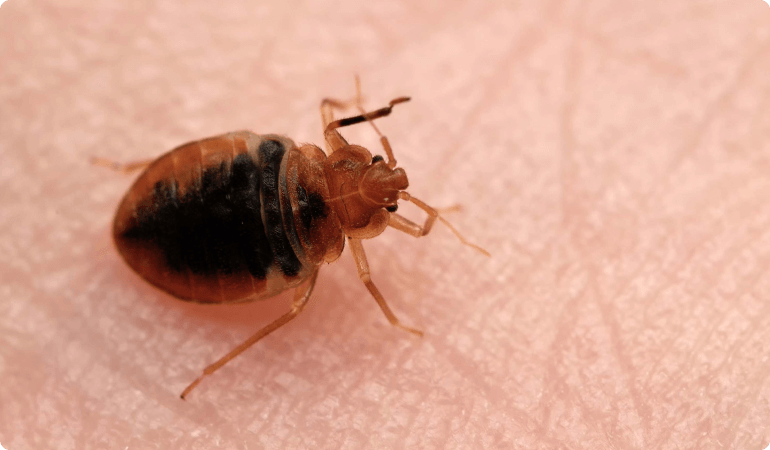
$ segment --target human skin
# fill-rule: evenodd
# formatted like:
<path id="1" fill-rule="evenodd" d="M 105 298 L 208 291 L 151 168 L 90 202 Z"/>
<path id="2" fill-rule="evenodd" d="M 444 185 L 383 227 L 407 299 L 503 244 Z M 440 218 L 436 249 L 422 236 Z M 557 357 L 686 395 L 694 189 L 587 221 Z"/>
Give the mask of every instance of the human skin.
<path id="1" fill-rule="evenodd" d="M 11 0 L 0 7 L 0 442 L 7 449 L 290 449 L 508 449 L 764 449 L 770 441 L 770 343 L 765 335 L 770 322 L 770 201 L 770 7 L 759 0 L 728 2 L 654 1 L 444 2 L 258 2 L 226 5 L 204 1 L 66 2 Z M 365 244 L 374 281 L 402 322 L 426 331 L 422 339 L 390 326 L 360 281 L 347 250 L 336 264 L 322 267 L 317 287 L 304 313 L 210 376 L 183 402 L 178 395 L 209 364 L 290 308 L 291 293 L 251 304 L 214 307 L 181 302 L 147 285 L 124 264 L 111 243 L 110 228 L 115 208 L 135 177 L 88 164 L 94 155 L 123 162 L 154 157 L 184 142 L 240 129 L 289 135 L 297 142 L 322 143 L 319 107 L 321 97 L 351 98 L 354 74 L 360 74 L 367 107 L 375 108 L 402 94 L 414 98 L 378 122 L 410 179 L 409 192 L 437 208 L 461 203 L 464 211 L 446 216 L 467 238 L 492 252 L 489 259 L 460 244 L 442 224 L 420 240 L 391 229 Z M 349 141 L 383 153 L 371 127 L 360 125 L 342 131 Z M 410 204 L 398 210 L 418 221 L 425 216 Z"/>

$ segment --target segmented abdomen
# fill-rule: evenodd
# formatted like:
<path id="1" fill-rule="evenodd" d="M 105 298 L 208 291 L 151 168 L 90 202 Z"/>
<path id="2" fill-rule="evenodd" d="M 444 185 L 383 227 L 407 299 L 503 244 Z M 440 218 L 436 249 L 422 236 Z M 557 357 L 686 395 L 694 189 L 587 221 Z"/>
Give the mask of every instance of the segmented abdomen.
<path id="1" fill-rule="evenodd" d="M 115 218 L 114 237 L 119 251 L 134 270 L 154 285 L 182 299 L 211 303 L 235 302 L 270 296 L 300 283 L 311 271 L 300 248 L 289 241 L 297 239 L 291 214 L 284 213 L 285 208 L 291 208 L 281 194 L 281 169 L 286 153 L 294 148 L 294 143 L 286 137 L 267 135 L 262 136 L 247 132 L 236 132 L 183 145 L 156 160 L 139 178 L 124 199 Z"/>

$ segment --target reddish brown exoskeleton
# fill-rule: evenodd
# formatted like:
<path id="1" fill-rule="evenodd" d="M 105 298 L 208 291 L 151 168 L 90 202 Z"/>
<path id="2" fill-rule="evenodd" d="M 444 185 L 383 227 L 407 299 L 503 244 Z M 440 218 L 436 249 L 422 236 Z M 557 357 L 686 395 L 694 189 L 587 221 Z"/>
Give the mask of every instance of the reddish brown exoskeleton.
<path id="1" fill-rule="evenodd" d="M 409 183 L 404 169 L 398 167 L 388 140 L 370 121 L 389 115 L 395 105 L 408 101 L 407 97 L 396 98 L 385 107 L 366 113 L 360 105 L 360 87 L 355 102 L 325 99 L 320 106 L 328 155 L 312 143 L 297 147 L 289 137 L 240 131 L 185 144 L 152 161 L 119 166 L 125 171 L 146 167 L 123 199 L 114 219 L 113 236 L 118 250 L 130 267 L 151 284 L 182 300 L 216 304 L 243 302 L 271 297 L 289 288 L 296 289 L 291 309 L 209 367 L 180 394 L 183 399 L 202 380 L 262 338 L 296 317 L 304 308 L 311 295 L 321 265 L 337 260 L 347 239 L 361 279 L 392 325 L 418 335 L 423 333 L 400 323 L 371 279 L 362 240 L 378 236 L 389 226 L 418 238 L 428 234 L 437 219 L 447 224 L 462 242 L 488 255 L 484 250 L 465 241 L 434 209 L 405 191 Z M 379 134 L 386 156 L 373 156 L 366 148 L 348 143 L 338 132 L 339 128 L 369 121 Z M 399 200 L 411 202 L 429 215 L 421 226 L 396 213 Z M 333 108 L 346 108 L 354 102 L 361 115 L 334 121 Z"/>

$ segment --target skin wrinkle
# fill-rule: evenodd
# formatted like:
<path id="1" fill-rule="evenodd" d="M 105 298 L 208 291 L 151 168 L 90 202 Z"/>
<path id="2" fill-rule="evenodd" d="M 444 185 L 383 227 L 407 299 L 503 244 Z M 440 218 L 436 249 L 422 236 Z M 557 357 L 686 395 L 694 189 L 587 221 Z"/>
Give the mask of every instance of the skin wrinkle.
<path id="1" fill-rule="evenodd" d="M 676 274 L 688 266 L 691 260 L 695 258 L 698 247 L 695 247 L 688 252 L 687 257 L 682 263 L 673 270 L 668 272 L 670 281 L 669 283 L 661 284 L 660 288 L 644 299 L 641 304 L 651 304 L 653 299 L 657 297 L 667 288 L 675 285 Z M 661 353 L 660 357 L 656 359 L 651 369 L 647 378 L 643 383 L 645 390 L 649 388 L 650 380 L 653 375 L 657 373 L 657 369 L 672 349 L 670 345 L 664 345 L 668 350 Z M 730 263 L 739 257 L 742 250 L 750 244 L 750 236 L 744 239 L 745 244 L 738 246 L 734 246 L 733 257 L 720 266 L 724 269 L 728 267 Z M 716 280 L 722 273 L 721 269 L 707 278 L 711 280 Z M 667 342 L 671 344 L 677 340 L 679 335 L 675 333 Z M 712 240 L 716 233 L 705 239 L 700 240 L 703 244 Z M 702 296 L 702 292 L 709 290 L 709 286 L 705 286 L 698 294 Z M 686 361 L 683 365 L 689 365 Z M 757 236 L 762 235 L 759 232 Z M 621 292 L 616 296 L 620 296 Z M 710 335 L 713 331 L 707 334 Z"/>
<path id="2" fill-rule="evenodd" d="M 646 15 L 634 15 L 633 18 L 638 21 L 639 26 L 633 27 L 623 24 L 626 29 L 631 33 L 638 35 L 648 35 L 661 29 L 674 28 L 681 25 L 684 20 L 701 17 L 709 15 L 714 16 L 720 16 L 725 13 L 724 9 L 728 9 L 731 5 L 728 0 L 711 0 L 711 2 L 704 1 L 695 5 L 684 2 L 676 3 L 671 3 L 666 6 L 670 9 L 658 14 L 653 10 L 648 11 Z M 722 6 L 723 10 L 715 8 L 711 9 L 707 8 L 713 5 Z M 611 23 L 617 22 L 609 18 Z"/>
<path id="3" fill-rule="evenodd" d="M 699 347 L 709 341 L 708 337 L 713 334 L 717 327 L 713 324 L 710 328 L 712 331 L 698 341 L 690 353 L 691 357 L 690 362 L 686 362 L 682 365 L 687 366 L 691 365 L 692 356 L 696 354 Z M 745 247 L 741 245 L 739 246 L 734 246 L 735 250 L 735 257 L 737 257 L 740 250 Z M 649 379 L 649 375 L 647 380 L 644 384 L 644 390 L 648 390 Z M 723 268 L 727 267 L 732 260 L 732 259 L 720 265 Z M 708 278 L 716 281 L 719 277 L 715 275 Z M 753 240 L 751 237 L 745 239 L 747 244 Z M 665 358 L 659 358 L 656 362 L 657 365 Z M 651 375 L 657 372 L 654 369 L 649 371 Z M 619 297 L 622 292 L 621 291 L 613 297 Z M 676 336 L 669 341 L 670 343 L 676 340 Z M 675 385 L 670 390 L 674 390 L 678 389 Z M 715 322 L 717 323 L 721 323 L 721 319 Z M 654 295 L 647 298 L 654 298 Z M 718 273 L 723 272 L 720 269 Z M 666 347 L 670 348 L 672 347 L 667 345 Z M 674 273 L 679 271 L 673 271 Z"/>
<path id="4" fill-rule="evenodd" d="M 404 428 L 404 440 L 399 444 L 400 448 L 407 448 L 406 444 L 412 436 L 420 437 L 423 431 L 422 429 L 417 429 L 415 428 L 419 419 L 423 412 L 423 409 L 432 409 L 428 406 L 424 408 L 421 405 L 430 405 L 427 401 L 435 392 L 427 384 L 423 384 L 426 388 L 422 390 L 421 395 L 418 395 L 417 407 L 411 409 L 411 413 L 405 419 L 406 425 Z M 399 361 L 399 367 L 403 367 L 406 358 L 402 357 L 402 361 Z"/>
<path id="5" fill-rule="evenodd" d="M 565 231 L 564 233 L 554 234 L 553 238 L 547 243 L 541 251 L 531 256 L 531 263 L 528 268 L 528 271 L 523 271 L 511 278 L 511 286 L 519 286 L 522 282 L 526 284 L 529 274 L 539 272 L 547 262 L 547 256 L 553 253 L 553 252 L 566 246 L 565 241 L 569 239 L 572 233 Z M 503 303 L 509 301 L 505 296 L 492 301 L 484 311 L 482 315 L 490 320 L 494 317 L 493 311 L 501 309 Z M 478 328 L 482 329 L 486 327 L 486 321 Z M 558 276 L 557 281 L 561 281 Z"/>
<path id="6" fill-rule="evenodd" d="M 659 57 L 647 50 L 640 51 L 620 49 L 618 43 L 610 37 L 607 37 L 589 28 L 580 27 L 580 35 L 583 40 L 592 44 L 602 51 L 603 54 L 608 58 L 633 64 L 634 63 L 642 64 L 649 69 L 651 73 L 656 74 L 667 79 L 683 79 L 687 74 L 685 67 L 674 60 Z"/>
<path id="7" fill-rule="evenodd" d="M 468 20 L 464 15 L 464 11 L 451 8 L 441 8 L 440 10 L 446 14 L 438 18 L 434 15 L 434 11 L 430 11 L 432 19 L 431 27 L 427 27 L 420 29 L 421 33 L 411 37 L 404 45 L 395 45 L 390 48 L 385 49 L 385 56 L 383 60 L 395 59 L 395 55 L 401 54 L 406 52 L 418 42 L 423 42 L 447 28 L 454 27 L 449 22 L 457 16 L 463 24 Z M 452 154 L 462 149 L 459 145 L 453 150 L 449 149 L 448 153 Z M 420 5 L 419 3 L 411 3 L 409 7 L 416 7 Z M 490 6 L 489 17 L 494 14 Z M 371 17 L 367 22 L 372 22 Z"/>
<path id="8" fill-rule="evenodd" d="M 308 410 L 313 406 L 308 402 L 304 402 L 301 408 L 302 412 L 298 415 L 303 418 L 308 416 L 310 411 Z M 353 386 L 359 386 L 363 384 L 363 378 L 359 378 L 358 380 L 354 380 L 351 384 Z M 380 370 L 377 370 L 376 373 L 380 373 Z M 303 423 L 304 425 L 304 421 L 303 419 Z"/>
<path id="9" fill-rule="evenodd" d="M 456 349 L 450 348 L 444 352 L 447 356 L 446 361 L 451 364 L 463 377 L 465 381 L 470 382 L 474 385 L 482 392 L 486 394 L 484 399 L 492 403 L 502 402 L 506 401 L 505 392 L 501 389 L 484 381 L 482 377 L 477 375 L 473 366 L 461 365 L 457 362 L 464 360 L 463 356 L 457 355 Z M 531 430 L 536 429 L 539 425 L 533 417 L 526 411 L 516 407 L 507 407 L 508 412 L 520 426 L 523 430 Z M 566 446 L 566 442 L 559 441 L 544 433 L 540 438 L 543 443 L 553 446 L 555 448 Z"/>
<path id="10" fill-rule="evenodd" d="M 461 412 L 463 417 L 463 422 L 460 426 L 461 428 L 454 433 L 452 433 L 449 435 L 455 443 L 460 444 L 460 440 L 456 437 L 461 434 L 460 431 L 468 429 L 471 425 L 471 415 L 467 412 L 473 410 L 477 400 L 473 396 L 470 400 L 470 405 Z M 468 433 L 464 433 L 461 435 L 466 436 Z M 446 446 L 442 448 L 447 448 Z"/>
<path id="11" fill-rule="evenodd" d="M 767 369 L 770 369 L 770 360 L 764 366 L 765 370 L 757 372 L 756 381 L 752 384 L 757 387 L 746 394 L 744 402 L 748 404 L 754 404 L 758 401 L 756 396 L 765 384 L 770 376 Z M 728 443 L 733 444 L 740 424 L 744 421 L 750 410 L 748 406 L 743 408 L 740 414 L 732 414 L 733 419 L 731 422 L 731 426 L 725 427 L 728 431 L 728 439 L 725 439 Z M 761 330 L 758 325 L 770 312 L 770 304 L 762 309 L 762 314 L 758 314 L 750 323 L 750 327 L 745 334 L 747 337 L 753 334 L 760 334 L 767 329 L 767 323 Z M 726 362 L 731 360 L 741 341 L 737 339 L 731 346 L 727 356 L 719 368 L 723 368 Z M 760 273 L 766 273 L 770 267 L 770 258 L 765 262 L 765 269 Z"/>
<path id="12" fill-rule="evenodd" d="M 676 274 L 680 272 L 683 268 L 687 266 L 692 258 L 694 258 L 697 247 L 693 247 L 683 262 L 672 270 L 667 273 L 671 282 L 668 284 L 675 285 Z M 625 293 L 627 287 L 633 279 L 628 277 L 624 282 L 618 284 L 620 286 L 614 295 L 614 297 L 618 297 Z M 648 296 L 642 303 L 645 304 L 650 304 L 650 299 L 657 297 L 660 292 L 660 290 L 652 292 L 654 293 Z M 705 242 L 711 241 L 710 240 L 719 233 L 718 232 L 714 232 L 706 238 L 701 240 Z M 628 271 L 632 273 L 639 272 L 646 263 L 642 262 L 636 270 Z M 648 257 L 640 258 L 641 262 L 642 261 L 645 261 Z M 667 284 L 663 284 L 661 290 L 668 286 Z"/>
<path id="13" fill-rule="evenodd" d="M 745 339 L 737 339 L 730 345 L 729 349 L 722 362 L 715 368 L 714 372 L 718 373 L 720 369 L 726 369 L 725 365 L 730 361 L 737 351 L 739 344 L 743 341 L 749 341 L 748 337 L 754 334 L 761 334 L 758 325 L 760 321 L 767 317 L 770 310 L 770 305 L 766 305 L 759 314 L 756 315 L 749 323 L 749 327 L 744 333 Z M 762 265 L 756 275 L 747 283 L 742 286 L 738 291 L 734 297 L 741 298 L 745 295 L 754 295 L 754 290 L 763 275 L 770 271 L 770 258 L 765 258 Z M 738 430 L 738 424 L 745 418 L 745 414 L 739 418 L 733 415 L 733 430 Z M 757 374 L 762 381 L 758 384 L 761 386 L 768 377 Z M 713 334 L 719 327 L 713 326 L 709 335 Z M 748 396 L 747 399 L 756 399 L 756 396 Z M 725 321 L 727 317 L 723 317 L 720 323 Z M 734 441 L 734 431 L 733 436 L 729 441 Z M 745 408 L 747 414 L 749 408 Z"/>
<path id="14" fill-rule="evenodd" d="M 756 114 L 751 118 L 750 137 L 750 141 L 759 142 L 764 138 L 761 128 L 762 125 L 761 120 L 767 120 L 766 116 L 760 114 Z M 770 83 L 767 83 L 766 86 L 758 96 L 761 99 L 757 111 L 770 111 Z M 752 158 L 753 165 L 758 175 L 761 175 L 767 173 L 770 165 L 768 159 L 767 158 L 759 160 Z"/>
<path id="15" fill-rule="evenodd" d="M 561 156 L 559 163 L 561 194 L 561 208 L 562 226 L 569 225 L 569 200 L 570 185 L 574 183 L 574 161 L 571 150 L 575 147 L 576 142 L 572 125 L 574 114 L 574 103 L 579 95 L 577 91 L 575 81 L 581 70 L 580 63 L 580 45 L 581 41 L 579 31 L 580 25 L 584 19 L 584 8 L 578 7 L 578 12 L 572 19 L 568 27 L 573 39 L 566 58 L 566 71 L 564 79 L 566 96 L 561 106 L 560 123 L 560 150 Z M 553 386 L 556 380 L 560 379 L 556 361 L 563 359 L 563 350 L 566 346 L 567 336 L 573 336 L 576 323 L 571 319 L 576 315 L 575 311 L 588 291 L 588 286 L 584 285 L 580 293 L 568 302 L 562 310 L 559 322 L 559 330 L 550 347 L 550 351 L 552 363 L 546 363 L 546 378 L 544 392 L 541 398 L 537 409 L 542 415 L 540 426 L 540 434 L 545 435 L 549 433 L 551 426 L 551 404 L 557 391 L 548 390 L 548 386 Z M 589 274 L 589 278 L 595 277 L 595 274 Z M 586 4 L 582 1 L 581 6 Z"/>
<path id="16" fill-rule="evenodd" d="M 586 410 L 586 412 L 587 412 L 587 411 Z"/>
<path id="17" fill-rule="evenodd" d="M 500 61 L 489 76 L 480 84 L 484 86 L 481 97 L 471 110 L 463 114 L 456 129 L 458 130 L 452 138 L 450 145 L 445 148 L 446 155 L 431 168 L 431 172 L 441 177 L 456 172 L 456 155 L 464 155 L 463 148 L 474 134 L 466 132 L 475 128 L 483 113 L 489 109 L 497 96 L 497 87 L 504 84 L 505 80 L 510 78 L 510 73 L 516 67 L 517 63 L 537 48 L 537 44 L 541 42 L 546 35 L 540 24 L 536 24 L 529 27 L 521 33 L 521 39 L 514 39 L 510 50 L 504 53 L 509 57 Z"/>
<path id="18" fill-rule="evenodd" d="M 576 80 L 581 71 L 581 56 L 580 51 L 581 37 L 579 33 L 580 25 L 584 18 L 584 8 L 578 8 L 579 12 L 569 24 L 568 29 L 573 39 L 566 56 L 565 61 L 566 71 L 564 79 L 564 88 L 565 96 L 561 105 L 559 117 L 560 146 L 559 173 L 559 179 L 561 190 L 561 221 L 563 227 L 569 225 L 568 211 L 571 197 L 570 193 L 574 184 L 575 166 L 573 152 L 576 146 L 575 132 L 573 126 L 575 111 L 574 103 L 579 97 Z M 584 5 L 585 1 L 580 3 Z"/>
<path id="19" fill-rule="evenodd" d="M 622 282 L 621 288 L 612 296 L 616 298 L 625 293 L 626 288 L 629 286 L 631 279 L 627 278 L 623 284 Z M 651 295 L 646 298 L 651 299 L 658 295 Z M 668 277 L 672 280 L 671 284 L 675 284 L 673 282 L 674 277 L 675 276 Z M 670 273 L 675 273 L 679 271 L 677 270 L 673 271 Z M 662 288 L 665 288 L 666 284 L 662 284 Z M 651 370 L 650 373 L 655 373 L 655 370 Z M 652 302 L 650 302 L 643 302 L 648 304 Z M 643 262 L 646 258 L 642 258 Z M 659 359 L 656 364 L 661 360 Z M 640 264 L 644 266 L 644 263 Z M 634 272 L 636 271 L 632 271 L 632 273 Z M 694 253 L 691 254 L 694 255 Z"/>
<path id="20" fill-rule="evenodd" d="M 654 190 L 644 196 L 641 192 L 637 199 L 640 200 L 637 205 L 637 208 L 644 212 L 648 212 L 653 199 L 661 196 L 659 191 Z M 672 166 L 669 171 L 662 173 L 660 178 L 657 183 L 653 183 L 652 186 L 663 186 L 659 189 L 666 189 L 670 187 L 663 185 L 669 182 L 676 168 Z M 701 125 L 697 127 L 701 131 L 698 133 L 693 133 L 691 139 L 693 143 L 690 147 L 694 149 L 697 146 L 696 141 L 700 140 L 708 125 L 711 119 L 702 121 Z M 716 102 L 720 106 L 727 103 L 731 89 L 727 89 L 720 98 L 725 100 Z M 746 64 L 741 68 L 741 72 L 748 72 L 747 67 L 752 64 Z M 720 111 L 720 107 L 709 108 L 709 111 Z M 737 81 L 731 85 L 736 85 L 745 77 L 738 77 L 742 79 Z M 595 197 L 600 197 L 605 192 L 601 191 Z M 608 185 L 605 185 L 601 188 L 606 189 Z M 565 145 L 564 148 L 572 148 Z M 713 114 L 707 115 L 710 118 Z M 571 80 L 571 77 L 566 78 Z"/>
<path id="21" fill-rule="evenodd" d="M 661 434 L 658 445 L 660 447 L 664 446 L 665 438 L 671 435 L 673 430 L 680 424 L 685 421 L 684 420 L 677 421 L 668 428 L 669 434 Z M 673 378 L 671 387 L 667 391 L 672 393 L 681 391 L 684 387 L 689 387 L 688 385 L 676 384 L 679 380 Z M 738 421 L 737 420 L 733 420 L 734 424 Z M 716 321 L 717 324 L 723 321 Z M 689 352 L 692 354 L 695 352 Z"/>
<path id="22" fill-rule="evenodd" d="M 761 392 L 770 377 L 770 360 L 764 364 L 761 371 L 757 371 L 757 377 L 756 388 L 749 393 L 747 393 L 747 398 L 753 399 L 755 404 L 758 404 L 757 394 Z M 737 439 L 736 437 L 738 429 L 737 425 L 743 422 L 750 410 L 749 408 L 745 408 L 745 410 L 741 417 L 734 420 L 732 424 L 734 427 L 731 433 L 729 440 L 730 443 L 734 443 Z M 746 445 L 745 441 L 741 447 L 745 448 Z"/>
<path id="23" fill-rule="evenodd" d="M 588 293 L 587 283 L 583 285 L 579 293 L 565 302 L 558 315 L 557 324 L 558 322 L 557 332 L 548 349 L 548 357 L 544 369 L 543 391 L 536 409 L 540 418 L 538 425 L 541 435 L 547 435 L 551 430 L 551 414 L 552 408 L 551 403 L 558 390 L 549 387 L 556 385 L 561 380 L 558 366 L 558 362 L 563 359 L 563 353 L 569 338 L 574 337 L 574 318 L 577 314 L 578 306 Z"/>
<path id="24" fill-rule="evenodd" d="M 647 413 L 653 409 L 641 394 L 634 381 L 635 368 L 627 353 L 616 312 L 612 304 L 604 299 L 596 282 L 596 275 L 589 277 L 589 289 L 596 294 L 593 300 L 598 304 L 602 319 L 612 339 L 613 351 L 616 360 L 623 373 L 623 378 L 637 416 L 642 423 L 642 436 L 641 448 L 646 448 L 651 427 L 651 422 Z M 622 448 L 631 448 L 630 443 L 623 441 Z M 620 416 L 621 412 L 619 409 L 615 412 Z M 589 272 L 596 274 L 595 268 Z"/>
<path id="25" fill-rule="evenodd" d="M 695 356 L 704 347 L 710 342 L 713 335 L 719 329 L 719 325 L 725 322 L 729 318 L 720 314 L 709 328 L 709 331 L 697 340 L 695 342 L 691 351 L 688 359 L 684 361 L 682 365 L 686 367 L 691 365 Z M 743 289 L 739 289 L 734 297 L 739 298 L 744 294 L 748 293 L 754 286 L 750 285 Z M 739 255 L 736 254 L 731 260 L 719 265 L 723 268 L 729 265 L 729 263 L 736 259 Z M 708 287 L 704 287 L 704 289 L 695 296 L 700 297 L 707 291 L 713 291 L 713 289 L 708 289 Z M 714 281 L 715 285 L 719 280 L 719 276 L 717 275 L 708 278 Z M 758 276 L 755 282 L 759 281 Z M 721 269 L 720 274 L 723 272 Z M 736 251 L 735 253 L 740 253 Z"/>
<path id="26" fill-rule="evenodd" d="M 660 185 L 662 189 L 671 182 L 675 172 L 689 157 L 695 153 L 709 127 L 719 115 L 719 113 L 733 98 L 738 93 L 739 89 L 758 62 L 767 58 L 762 58 L 770 49 L 770 39 L 758 45 L 744 60 L 742 64 L 738 66 L 736 74 L 732 81 L 728 83 L 725 89 L 715 100 L 705 107 L 704 117 L 695 125 L 689 137 L 676 153 L 665 172 L 665 180 Z M 652 193 L 648 199 L 660 194 L 660 190 Z"/>
<path id="27" fill-rule="evenodd" d="M 79 342 L 83 348 L 93 347 L 91 354 L 93 359 L 105 366 L 114 368 L 113 373 L 120 373 L 125 380 L 130 382 L 136 391 L 156 391 L 159 395 L 155 398 L 161 400 L 164 407 L 171 410 L 175 410 L 182 417 L 187 414 L 187 410 L 171 398 L 161 394 L 166 391 L 166 387 L 147 377 L 137 377 L 136 373 L 130 370 L 130 365 L 124 364 L 122 359 L 109 349 L 106 342 L 100 339 L 97 334 L 89 332 L 87 324 L 76 324 L 76 315 L 69 319 L 64 309 L 58 306 L 46 312 L 49 319 L 59 323 L 61 329 L 70 328 L 70 338 L 74 342 Z M 204 424 L 198 423 L 201 427 L 210 429 L 213 434 L 214 430 L 229 430 L 234 431 L 227 421 L 217 417 L 216 410 L 208 413 L 209 417 L 215 419 Z"/>

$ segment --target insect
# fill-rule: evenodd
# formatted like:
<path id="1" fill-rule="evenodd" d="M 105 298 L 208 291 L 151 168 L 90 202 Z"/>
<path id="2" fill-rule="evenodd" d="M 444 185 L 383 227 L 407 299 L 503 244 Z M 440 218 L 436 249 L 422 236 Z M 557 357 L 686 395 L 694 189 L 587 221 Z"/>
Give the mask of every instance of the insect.
<path id="1" fill-rule="evenodd" d="M 239 131 L 184 144 L 151 161 L 120 165 L 98 161 L 125 170 L 145 169 L 125 195 L 114 218 L 113 241 L 127 264 L 149 283 L 182 300 L 213 304 L 245 302 L 271 297 L 287 289 L 295 289 L 291 309 L 204 370 L 180 395 L 183 400 L 199 383 L 256 342 L 295 318 L 305 307 L 314 289 L 320 266 L 338 259 L 347 241 L 361 279 L 391 324 L 419 336 L 421 331 L 401 324 L 372 280 L 362 241 L 376 237 L 389 226 L 418 238 L 429 233 L 437 219 L 445 223 L 462 242 L 488 255 L 483 249 L 467 242 L 435 209 L 405 191 L 409 184 L 405 170 L 398 167 L 387 137 L 381 134 L 372 121 L 390 114 L 395 105 L 409 101 L 408 97 L 395 98 L 385 107 L 366 113 L 361 105 L 360 84 L 356 78 L 357 96 L 353 103 L 324 98 L 321 109 L 327 155 L 313 143 L 299 146 L 285 136 Z M 386 157 L 374 156 L 365 148 L 347 143 L 337 129 L 368 121 L 379 135 Z M 399 200 L 410 202 L 428 214 L 421 226 L 396 213 Z M 345 109 L 355 102 L 360 115 L 334 121 L 333 109 Z"/>

